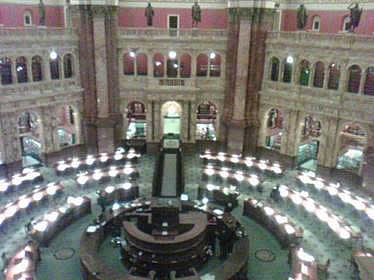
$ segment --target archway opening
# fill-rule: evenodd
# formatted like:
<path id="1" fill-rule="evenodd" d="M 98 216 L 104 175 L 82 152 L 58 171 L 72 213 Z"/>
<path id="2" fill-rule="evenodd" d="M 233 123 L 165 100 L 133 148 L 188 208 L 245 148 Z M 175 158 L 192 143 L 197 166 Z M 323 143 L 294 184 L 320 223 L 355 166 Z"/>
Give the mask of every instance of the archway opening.
<path id="1" fill-rule="evenodd" d="M 365 130 L 359 125 L 354 123 L 345 125 L 339 136 L 340 143 L 337 162 L 336 169 L 343 169 L 347 171 L 359 174 L 360 172 L 363 160 L 363 152 L 367 144 L 367 135 Z"/>
<path id="2" fill-rule="evenodd" d="M 201 104 L 200 104 L 197 109 L 196 132 L 196 140 L 216 141 L 217 139 L 216 127 L 217 113 L 217 109 L 216 107 L 213 103 L 209 102 L 205 102 Z"/>
<path id="3" fill-rule="evenodd" d="M 19 138 L 21 147 L 21 151 L 23 167 L 31 166 L 40 165 L 42 161 L 41 159 L 42 147 L 41 140 L 42 138 L 40 126 L 40 120 L 36 113 L 32 112 L 25 112 L 18 118 L 18 126 Z"/>
<path id="4" fill-rule="evenodd" d="M 178 103 L 174 101 L 168 101 L 162 105 L 161 111 L 162 117 L 162 127 L 163 135 L 172 134 L 176 135 L 180 135 L 181 133 L 181 123 L 182 109 L 179 103 Z"/>
<path id="5" fill-rule="evenodd" d="M 71 105 L 67 105 L 62 107 L 59 113 L 60 115 L 58 119 L 57 140 L 59 148 L 61 148 L 78 144 L 79 126 L 78 113 Z"/>
<path id="6" fill-rule="evenodd" d="M 319 148 L 320 144 L 321 128 L 321 122 L 315 119 L 311 116 L 306 116 L 302 125 L 301 138 L 300 144 L 297 149 L 297 167 L 301 169 L 310 170 L 316 171 L 317 167 Z"/>
<path id="7" fill-rule="evenodd" d="M 265 140 L 265 147 L 269 149 L 276 150 L 280 150 L 283 130 L 283 116 L 280 110 L 273 108 L 267 113 L 265 121 L 266 125 Z"/>
<path id="8" fill-rule="evenodd" d="M 146 117 L 145 106 L 144 104 L 140 102 L 134 101 L 129 104 L 127 108 L 127 115 L 128 127 L 126 133 L 126 138 L 127 140 L 134 139 L 146 139 L 147 128 Z"/>

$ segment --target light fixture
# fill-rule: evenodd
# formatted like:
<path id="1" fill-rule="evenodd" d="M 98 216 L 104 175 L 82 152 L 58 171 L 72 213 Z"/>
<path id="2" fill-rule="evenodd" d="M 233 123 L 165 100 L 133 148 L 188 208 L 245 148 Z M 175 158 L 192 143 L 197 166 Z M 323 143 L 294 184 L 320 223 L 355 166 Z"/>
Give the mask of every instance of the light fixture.
<path id="1" fill-rule="evenodd" d="M 168 53 L 170 59 L 175 59 L 177 55 L 178 54 L 174 51 L 169 51 L 169 55 Z"/>
<path id="2" fill-rule="evenodd" d="M 207 204 L 209 201 L 210 200 L 206 197 L 205 196 L 202 200 L 203 205 L 204 204 Z"/>
<path id="3" fill-rule="evenodd" d="M 209 55 L 210 60 L 211 59 L 215 59 L 216 57 L 216 53 L 215 52 L 211 52 Z"/>
<path id="4" fill-rule="evenodd" d="M 58 53 L 57 55 L 56 50 L 55 52 L 54 50 L 50 52 L 50 59 L 54 60 L 57 59 Z"/>
<path id="5" fill-rule="evenodd" d="M 130 57 L 135 58 L 136 55 L 134 51 L 130 51 L 129 53 Z"/>
<path id="6" fill-rule="evenodd" d="M 287 63 L 292 64 L 294 62 L 294 58 L 292 56 L 288 56 L 286 60 Z"/>
<path id="7" fill-rule="evenodd" d="M 181 198 L 180 196 L 181 201 L 188 201 L 189 197 L 187 194 L 181 194 Z"/>
<path id="8" fill-rule="evenodd" d="M 156 61 L 155 64 L 157 67 L 161 66 L 162 63 L 160 61 Z"/>

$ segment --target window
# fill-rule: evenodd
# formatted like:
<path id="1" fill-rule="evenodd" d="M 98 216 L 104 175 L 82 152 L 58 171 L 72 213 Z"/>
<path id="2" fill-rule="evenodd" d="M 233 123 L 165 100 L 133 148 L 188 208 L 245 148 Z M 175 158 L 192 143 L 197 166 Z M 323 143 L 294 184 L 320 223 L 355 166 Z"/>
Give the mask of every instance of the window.
<path id="1" fill-rule="evenodd" d="M 17 79 L 18 83 L 24 83 L 28 81 L 27 70 L 26 58 L 24 57 L 18 57 L 16 60 L 16 67 Z"/>
<path id="2" fill-rule="evenodd" d="M 366 72 L 366 78 L 364 88 L 364 95 L 367 95 L 374 96 L 374 67 L 369 67 Z"/>
<path id="3" fill-rule="evenodd" d="M 172 36 L 176 36 L 178 35 L 179 21 L 179 15 L 168 15 L 168 23 L 169 35 Z"/>
<path id="4" fill-rule="evenodd" d="M 210 57 L 210 77 L 219 77 L 221 72 L 220 68 L 221 64 L 221 57 L 220 55 L 215 53 L 211 53 L 209 59 Z"/>
<path id="5" fill-rule="evenodd" d="M 350 30 L 350 18 L 349 16 L 345 16 L 343 20 L 343 24 L 342 29 L 343 32 L 349 32 Z"/>
<path id="6" fill-rule="evenodd" d="M 148 74 L 148 70 L 147 68 L 148 64 L 147 55 L 143 53 L 140 53 L 136 55 L 136 63 L 137 75 L 140 76 L 145 76 Z"/>
<path id="7" fill-rule="evenodd" d="M 312 31 L 314 31 L 319 32 L 320 30 L 320 17 L 318 16 L 314 16 L 313 19 L 312 27 Z"/>
<path id="8" fill-rule="evenodd" d="M 70 54 L 66 54 L 64 57 L 63 61 L 64 69 L 64 78 L 71 78 L 73 75 L 73 56 Z"/>
<path id="9" fill-rule="evenodd" d="M 123 59 L 123 67 L 124 75 L 134 75 L 135 65 L 135 58 L 136 54 L 135 53 L 131 51 L 131 52 L 124 54 Z"/>
<path id="10" fill-rule="evenodd" d="M 32 79 L 34 82 L 41 81 L 42 79 L 42 58 L 39 56 L 34 56 L 32 59 L 32 66 L 31 64 L 32 70 Z"/>
<path id="11" fill-rule="evenodd" d="M 196 68 L 197 67 L 196 75 L 200 77 L 204 77 L 207 76 L 208 64 L 208 56 L 204 54 L 199 54 L 197 58 Z"/>
<path id="12" fill-rule="evenodd" d="M 358 93 L 359 92 L 361 76 L 361 68 L 357 65 L 352 65 L 349 69 L 348 71 L 349 75 L 348 86 L 347 88 L 348 92 L 354 93 Z"/>
<path id="13" fill-rule="evenodd" d="M 163 77 L 164 75 L 164 55 L 159 53 L 158 53 L 153 56 L 154 71 L 153 75 L 155 76 L 153 77 Z"/>
<path id="14" fill-rule="evenodd" d="M 278 58 L 274 57 L 271 60 L 271 74 L 270 79 L 273 81 L 278 81 L 279 75 L 279 68 L 280 62 Z"/>
<path id="15" fill-rule="evenodd" d="M 321 62 L 317 62 L 315 66 L 315 70 L 314 77 L 313 85 L 314 87 L 323 88 L 324 78 L 324 64 Z"/>
<path id="16" fill-rule="evenodd" d="M 26 11 L 24 14 L 24 26 L 32 26 L 32 15 L 30 11 Z"/>
<path id="17" fill-rule="evenodd" d="M 183 54 L 180 59 L 180 76 L 183 78 L 189 78 L 191 75 L 191 56 L 188 54 Z"/>
<path id="18" fill-rule="evenodd" d="M 60 79 L 60 67 L 59 63 L 60 59 L 58 55 L 57 58 L 53 59 L 51 57 L 50 62 L 50 67 L 51 79 L 54 80 Z"/>
<path id="19" fill-rule="evenodd" d="M 284 61 L 283 78 L 283 82 L 288 83 L 290 83 L 292 79 L 293 58 L 290 56 Z"/>
<path id="20" fill-rule="evenodd" d="M 13 80 L 12 79 L 12 62 L 10 58 L 6 57 L 2 57 L 1 59 L 0 57 L 0 72 L 1 84 L 4 85 L 12 84 Z"/>
<path id="21" fill-rule="evenodd" d="M 339 67 L 336 63 L 332 63 L 329 67 L 329 74 L 328 85 L 328 89 L 332 89 L 336 90 L 339 88 L 340 70 L 340 65 Z"/>

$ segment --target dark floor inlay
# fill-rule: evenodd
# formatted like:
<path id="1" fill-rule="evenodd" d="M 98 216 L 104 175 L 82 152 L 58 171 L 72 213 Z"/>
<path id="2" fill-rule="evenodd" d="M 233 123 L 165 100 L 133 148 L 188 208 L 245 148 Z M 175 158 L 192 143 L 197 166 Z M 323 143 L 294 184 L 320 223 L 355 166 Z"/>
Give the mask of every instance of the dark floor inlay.
<path id="1" fill-rule="evenodd" d="M 75 253 L 75 250 L 72 248 L 61 248 L 54 253 L 54 257 L 58 260 L 66 260 L 72 258 Z"/>
<path id="2" fill-rule="evenodd" d="M 256 251 L 255 254 L 256 259 L 263 262 L 271 262 L 275 260 L 275 256 L 272 251 L 271 251 L 267 249 L 260 249 Z"/>

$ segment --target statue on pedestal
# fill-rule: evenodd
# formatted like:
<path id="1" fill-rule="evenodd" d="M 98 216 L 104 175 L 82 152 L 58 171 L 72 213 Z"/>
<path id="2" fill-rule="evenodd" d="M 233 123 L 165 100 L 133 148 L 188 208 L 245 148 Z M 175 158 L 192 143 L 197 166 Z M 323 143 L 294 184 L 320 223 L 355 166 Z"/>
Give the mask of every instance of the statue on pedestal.
<path id="1" fill-rule="evenodd" d="M 356 27 L 358 27 L 360 20 L 363 8 L 360 9 L 358 3 L 351 3 L 348 7 L 348 8 L 350 11 L 350 31 L 353 32 Z"/>
<path id="2" fill-rule="evenodd" d="M 301 4 L 298 9 L 297 12 L 297 28 L 303 30 L 305 27 L 306 26 L 308 17 L 306 8 L 305 8 L 304 4 Z"/>
<path id="3" fill-rule="evenodd" d="M 153 24 L 153 20 L 154 12 L 153 7 L 152 7 L 150 2 L 148 2 L 148 6 L 147 6 L 145 11 L 145 15 L 147 19 L 147 26 L 152 26 Z"/>
<path id="4" fill-rule="evenodd" d="M 43 26 L 45 25 L 46 13 L 45 4 L 44 6 L 43 0 L 40 0 L 39 9 L 39 15 L 40 17 L 39 21 L 39 25 Z"/>
<path id="5" fill-rule="evenodd" d="M 201 9 L 198 3 L 196 2 L 194 2 L 194 5 L 192 7 L 192 26 L 197 26 L 201 21 Z"/>

